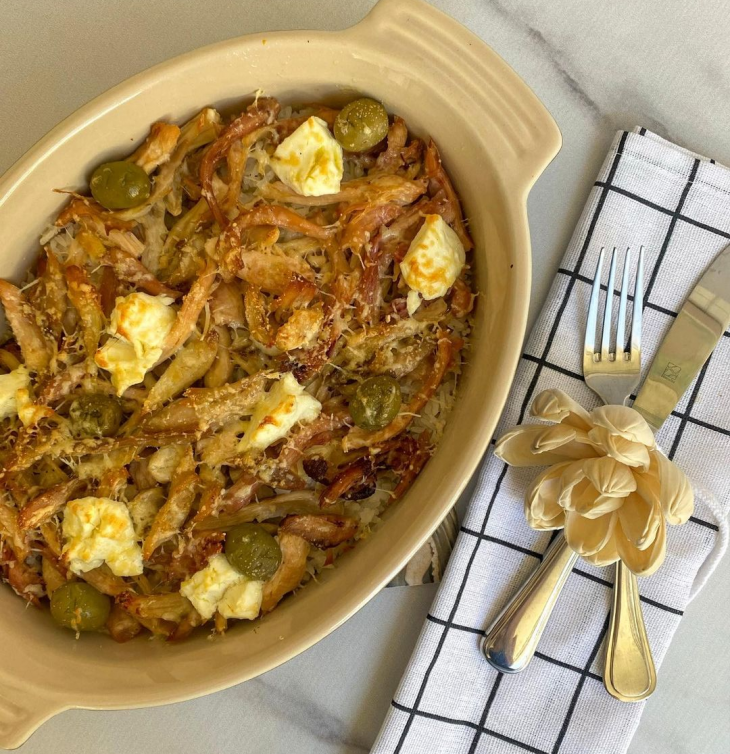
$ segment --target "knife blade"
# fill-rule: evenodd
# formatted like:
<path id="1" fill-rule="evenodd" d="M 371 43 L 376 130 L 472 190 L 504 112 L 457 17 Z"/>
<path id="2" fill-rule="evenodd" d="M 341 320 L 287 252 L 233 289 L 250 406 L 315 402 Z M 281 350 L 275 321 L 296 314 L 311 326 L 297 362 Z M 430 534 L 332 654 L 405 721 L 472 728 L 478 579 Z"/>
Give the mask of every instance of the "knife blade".
<path id="1" fill-rule="evenodd" d="M 713 261 L 692 290 L 657 351 L 642 387 L 633 405 L 656 431 L 660 428 L 709 357 L 730 324 L 730 246 L 727 246 Z"/>

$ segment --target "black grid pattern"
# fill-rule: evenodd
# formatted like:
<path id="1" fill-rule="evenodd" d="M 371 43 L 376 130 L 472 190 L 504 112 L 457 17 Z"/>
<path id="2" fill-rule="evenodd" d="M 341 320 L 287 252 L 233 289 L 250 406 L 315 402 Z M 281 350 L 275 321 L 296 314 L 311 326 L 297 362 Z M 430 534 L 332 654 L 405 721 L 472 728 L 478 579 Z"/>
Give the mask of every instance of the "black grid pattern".
<path id="1" fill-rule="evenodd" d="M 601 704 L 614 715 L 632 714 L 637 724 L 641 705 L 620 705 L 607 697 L 593 696 L 602 682 L 600 655 L 609 622 L 592 616 L 584 631 L 593 638 L 584 654 L 572 658 L 546 634 L 533 666 L 548 674 L 561 693 L 557 705 L 547 698 L 544 725 L 551 730 L 529 731 L 529 722 L 517 716 L 533 671 L 514 676 L 501 676 L 476 658 L 457 680 L 467 687 L 466 697 L 482 701 L 465 709 L 444 690 L 450 663 L 468 651 L 478 655 L 478 641 L 505 601 L 547 549 L 550 537 L 522 528 L 518 531 L 503 529 L 504 506 L 515 506 L 515 472 L 490 455 L 484 465 L 475 501 L 469 509 L 447 573 L 384 728 L 392 735 L 382 736 L 374 751 L 378 754 L 423 751 L 424 734 L 431 740 L 429 752 L 532 752 L 536 754 L 573 753 L 590 704 Z M 711 163 L 689 155 L 678 161 L 674 153 L 674 202 L 665 206 L 644 197 L 642 180 L 636 180 L 637 162 L 645 145 L 650 153 L 659 140 L 642 129 L 637 133 L 620 133 L 590 197 L 539 322 L 524 352 L 500 428 L 524 421 L 534 396 L 545 387 L 561 387 L 581 402 L 591 401 L 580 370 L 580 334 L 574 313 L 586 307 L 599 246 L 623 246 L 623 237 L 614 239 L 616 218 L 637 212 L 649 214 L 636 219 L 636 228 L 648 221 L 653 224 L 651 248 L 642 237 L 629 238 L 631 247 L 647 246 L 644 321 L 644 343 L 654 335 L 654 347 L 677 313 L 662 295 L 668 260 L 676 258 L 686 227 L 710 239 L 701 253 L 704 268 L 730 237 L 730 212 L 726 227 L 694 215 L 695 194 L 708 190 L 705 167 Z M 709 416 L 698 411 L 704 385 L 714 384 L 730 350 L 725 332 L 725 351 L 709 360 L 657 438 L 669 456 L 682 463 L 682 451 L 688 441 L 710 443 L 730 453 L 730 414 Z M 657 625 L 671 638 L 689 595 L 652 587 L 660 581 L 642 582 L 644 611 L 650 636 Z M 595 602 L 593 612 L 610 604 L 613 569 L 599 570 L 582 563 L 574 570 L 579 579 L 568 582 Z M 486 563 L 514 563 L 515 578 L 503 585 L 492 582 L 499 596 L 487 595 L 484 609 L 472 607 L 485 583 L 478 580 Z M 707 554 L 712 548 L 718 527 L 708 510 L 700 507 L 691 519 L 693 546 Z M 652 153 L 646 160 L 647 173 L 658 167 Z M 654 355 L 645 351 L 647 367 Z"/>

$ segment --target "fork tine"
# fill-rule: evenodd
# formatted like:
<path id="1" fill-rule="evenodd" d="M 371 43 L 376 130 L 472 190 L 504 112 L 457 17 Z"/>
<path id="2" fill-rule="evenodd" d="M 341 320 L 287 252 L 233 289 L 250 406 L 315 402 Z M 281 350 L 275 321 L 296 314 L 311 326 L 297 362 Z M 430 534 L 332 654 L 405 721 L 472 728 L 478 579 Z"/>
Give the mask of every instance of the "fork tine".
<path id="1" fill-rule="evenodd" d="M 629 280 L 629 273 L 631 257 L 630 246 L 626 252 L 624 261 L 618 315 L 616 342 L 616 359 L 624 359 L 626 356 L 625 352 L 626 340 L 626 315 Z"/>
<path id="2" fill-rule="evenodd" d="M 584 357 L 593 362 L 594 359 L 596 336 L 596 332 L 598 317 L 598 310 L 604 253 L 604 248 L 601 248 L 599 255 L 590 298 L 586 326 L 584 345 Z"/>
<path id="3" fill-rule="evenodd" d="M 612 252 L 606 296 L 604 317 L 603 321 L 601 345 L 601 360 L 609 360 L 612 318 L 612 309 L 615 283 L 616 261 L 616 248 L 614 247 Z"/>
<path id="4" fill-rule="evenodd" d="M 642 245 L 640 249 L 636 275 L 634 289 L 634 301 L 632 317 L 631 348 L 631 359 L 640 359 L 643 303 L 644 283 L 643 285 L 644 262 L 644 248 Z"/>

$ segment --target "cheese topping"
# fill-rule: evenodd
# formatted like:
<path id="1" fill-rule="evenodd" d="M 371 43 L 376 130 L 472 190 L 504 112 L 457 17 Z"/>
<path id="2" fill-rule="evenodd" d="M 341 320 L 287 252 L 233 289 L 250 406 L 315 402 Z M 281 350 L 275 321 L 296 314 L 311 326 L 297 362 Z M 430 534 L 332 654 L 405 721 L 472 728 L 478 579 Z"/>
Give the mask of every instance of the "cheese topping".
<path id="1" fill-rule="evenodd" d="M 243 579 L 227 589 L 222 599 L 218 605 L 218 610 L 224 618 L 244 619 L 253 620 L 257 618 L 260 611 L 263 598 L 263 582 Z"/>
<path id="2" fill-rule="evenodd" d="M 320 414 L 322 407 L 321 403 L 306 392 L 291 373 L 288 373 L 273 386 L 256 407 L 252 415 L 249 427 L 239 445 L 239 451 L 254 450 L 262 450 L 286 436 L 293 426 L 298 422 L 305 423 L 313 421 Z"/>
<path id="3" fill-rule="evenodd" d="M 30 388 L 24 387 L 17 390 L 15 395 L 16 411 L 23 425 L 28 428 L 36 425 L 41 419 L 55 416 L 54 410 L 47 406 L 41 405 L 37 405 L 32 398 Z"/>
<path id="4" fill-rule="evenodd" d="M 27 368 L 23 365 L 21 365 L 9 373 L 0 375 L 0 419 L 4 419 L 18 413 L 18 407 L 16 397 L 17 391 L 21 389 L 27 389 L 30 384 L 30 377 Z"/>
<path id="5" fill-rule="evenodd" d="M 165 296 L 154 296 L 144 293 L 135 292 L 125 297 L 118 297 L 111 316 L 109 332 L 113 337 L 96 353 L 95 360 L 98 366 L 111 372 L 113 384 L 120 396 L 127 388 L 142 381 L 145 375 L 155 364 L 162 354 L 162 346 L 176 319 L 176 312 L 170 305 L 174 300 Z"/>
<path id="6" fill-rule="evenodd" d="M 216 554 L 209 559 L 207 566 L 182 583 L 179 593 L 188 598 L 200 615 L 206 620 L 211 618 L 217 610 L 225 617 L 252 620 L 258 617 L 263 595 L 263 582 L 248 580 L 231 566 L 224 554 Z"/>
<path id="7" fill-rule="evenodd" d="M 285 185 L 303 196 L 319 196 L 339 192 L 343 173 L 343 149 L 331 134 L 325 121 L 317 117 L 312 116 L 279 144 L 272 157 L 270 163 L 274 172 Z"/>
<path id="8" fill-rule="evenodd" d="M 444 296 L 457 279 L 465 263 L 465 251 L 457 235 L 440 215 L 433 214 L 425 216 L 425 222 L 413 240 L 400 266 L 404 280 L 412 290 L 409 294 L 407 302 L 409 314 L 413 313 L 420 303 L 420 298 L 430 300 Z M 411 295 L 414 291 L 418 295 Z"/>
<path id="9" fill-rule="evenodd" d="M 136 538 L 130 514 L 125 503 L 106 498 L 86 497 L 70 501 L 66 506 L 63 522 L 63 534 L 65 541 L 63 553 L 69 568 L 72 572 L 79 574 L 89 571 L 106 563 L 116 576 L 131 576 L 143 574 L 142 552 Z"/>
<path id="10" fill-rule="evenodd" d="M 218 605 L 228 588 L 242 580 L 243 576 L 231 566 L 224 554 L 216 554 L 209 559 L 207 566 L 182 583 L 180 593 L 189 599 L 195 608 L 205 620 L 210 619 L 216 611 Z"/>

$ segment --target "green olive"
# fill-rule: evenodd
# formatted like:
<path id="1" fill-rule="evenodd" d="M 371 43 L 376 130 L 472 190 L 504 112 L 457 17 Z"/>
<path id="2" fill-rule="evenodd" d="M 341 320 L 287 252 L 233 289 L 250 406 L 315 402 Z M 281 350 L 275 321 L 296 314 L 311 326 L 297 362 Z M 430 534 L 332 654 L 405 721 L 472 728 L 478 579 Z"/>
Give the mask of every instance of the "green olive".
<path id="1" fill-rule="evenodd" d="M 101 629 L 105 624 L 109 616 L 111 606 L 109 598 L 98 591 L 88 583 L 78 581 L 65 583 L 54 590 L 51 597 L 51 613 L 54 620 L 61 626 L 77 631 L 95 631 Z"/>
<path id="2" fill-rule="evenodd" d="M 125 161 L 116 161 L 103 164 L 96 168 L 90 180 L 90 187 L 92 195 L 97 202 L 107 209 L 112 210 L 128 209 L 137 206 L 145 201 L 150 196 L 151 184 L 149 177 L 142 168 L 133 163 Z"/>
<path id="3" fill-rule="evenodd" d="M 380 375 L 366 380 L 359 386 L 349 404 L 349 411 L 356 425 L 361 428 L 370 431 L 380 430 L 387 426 L 397 416 L 401 406 L 402 399 L 400 386 L 394 378 L 386 375 Z"/>
<path id="4" fill-rule="evenodd" d="M 361 98 L 347 104 L 337 115 L 334 125 L 334 136 L 345 150 L 352 152 L 363 152 L 368 150 L 384 139 L 388 132 L 389 124 L 387 112 L 382 104 L 370 98 Z"/>
<path id="5" fill-rule="evenodd" d="M 253 523 L 246 523 L 237 526 L 229 531 L 226 537 L 225 548 L 226 557 L 232 566 L 249 580 L 266 581 L 272 577 L 278 568 L 282 557 L 281 550 L 276 540 L 265 529 L 262 525 Z"/>
<path id="6" fill-rule="evenodd" d="M 81 437 L 107 437 L 115 435 L 119 428 L 123 418 L 121 405 L 116 397 L 103 394 L 88 394 L 81 396 L 74 400 L 69 409 L 69 417 L 74 434 Z"/>

